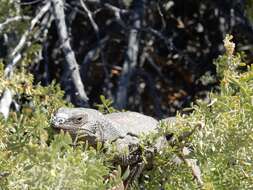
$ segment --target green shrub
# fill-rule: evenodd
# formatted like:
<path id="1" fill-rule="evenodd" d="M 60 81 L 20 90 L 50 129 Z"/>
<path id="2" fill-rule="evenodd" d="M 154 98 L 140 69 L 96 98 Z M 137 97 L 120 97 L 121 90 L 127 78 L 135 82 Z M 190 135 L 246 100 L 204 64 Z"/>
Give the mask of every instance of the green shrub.
<path id="1" fill-rule="evenodd" d="M 72 141 L 69 135 L 63 134 L 55 135 L 49 125 L 51 116 L 54 111 L 60 107 L 65 106 L 70 106 L 63 99 L 63 92 L 54 82 L 45 88 L 39 85 L 33 85 L 33 77 L 24 71 L 16 72 L 10 80 L 3 78 L 3 69 L 1 69 L 0 76 L 0 92 L 4 91 L 7 86 L 15 94 L 14 99 L 20 104 L 20 112 L 11 111 L 8 120 L 1 119 L 0 124 L 0 189 L 64 189 L 104 189 L 111 186 L 105 183 L 104 176 L 109 175 L 109 165 L 106 167 L 103 157 L 98 154 L 94 149 L 83 151 L 83 148 L 73 148 L 71 144 Z"/>
<path id="2" fill-rule="evenodd" d="M 229 47 L 232 37 L 227 37 L 224 43 L 228 45 L 226 54 L 218 58 L 216 62 L 218 73 L 221 78 L 220 85 L 220 93 L 210 93 L 210 102 L 199 101 L 198 105 L 194 106 L 194 112 L 188 117 L 179 122 L 174 126 L 174 130 L 185 128 L 185 122 L 193 127 L 198 121 L 204 124 L 187 142 L 182 142 L 182 144 L 172 150 L 168 148 L 160 155 L 157 158 L 154 169 L 146 174 L 149 178 L 146 182 L 147 189 L 157 189 L 159 183 L 167 189 L 204 189 L 208 190 L 217 189 L 232 189 L 253 189 L 253 175 L 252 171 L 253 157 L 253 72 L 253 66 L 243 66 L 242 55 L 233 55 L 233 45 Z M 174 153 L 177 148 L 181 148 L 185 145 L 192 147 L 193 151 L 188 157 L 197 159 L 202 172 L 202 177 L 204 182 L 203 186 L 198 186 L 191 174 L 191 169 L 185 165 L 176 165 L 170 162 Z"/>
<path id="3" fill-rule="evenodd" d="M 165 126 L 161 126 L 163 133 L 174 133 L 175 138 L 197 126 L 195 133 L 191 136 L 177 143 L 173 147 L 169 146 L 156 156 L 153 168 L 143 174 L 140 185 L 144 186 L 148 189 L 158 189 L 162 187 L 167 190 L 176 189 L 203 189 L 207 190 L 218 189 L 253 189 L 253 175 L 252 170 L 253 148 L 252 142 L 253 134 L 253 66 L 244 66 L 241 55 L 234 55 L 233 45 L 229 45 L 231 38 L 227 38 L 226 54 L 218 58 L 215 62 L 220 80 L 220 93 L 210 93 L 210 102 L 200 101 L 194 107 L 194 112 L 189 116 L 179 115 L 176 124 Z M 3 66 L 0 65 L 0 94 L 7 87 L 13 91 L 15 100 L 21 106 L 19 112 L 12 110 L 7 120 L 0 118 L 0 189 L 107 189 L 117 184 L 115 180 L 106 180 L 113 168 L 108 161 L 108 155 L 100 151 L 81 146 L 73 147 L 71 143 L 71 137 L 67 134 L 55 134 L 50 127 L 50 119 L 53 112 L 61 106 L 70 106 L 63 99 L 63 93 L 55 82 L 46 87 L 33 84 L 33 77 L 23 69 L 18 69 L 11 79 L 4 79 L 3 74 Z M 199 185 L 193 177 L 191 168 L 184 163 L 176 165 L 173 161 L 176 155 L 180 156 L 183 146 L 189 146 L 193 151 L 186 157 L 198 160 L 202 175 L 203 185 Z M 104 107 L 100 104 L 98 108 L 104 112 L 116 111 L 111 108 L 111 101 L 103 99 Z M 116 177 L 120 178 L 121 171 Z"/>

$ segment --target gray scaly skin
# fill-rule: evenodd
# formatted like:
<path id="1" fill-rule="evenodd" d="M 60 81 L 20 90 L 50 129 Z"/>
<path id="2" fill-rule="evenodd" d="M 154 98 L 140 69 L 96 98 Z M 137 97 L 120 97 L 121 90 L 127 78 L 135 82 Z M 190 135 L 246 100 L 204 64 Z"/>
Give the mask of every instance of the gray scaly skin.
<path id="1" fill-rule="evenodd" d="M 114 142 L 120 151 L 124 147 L 138 144 L 140 135 L 146 135 L 152 133 L 157 133 L 158 121 L 151 117 L 135 112 L 120 112 L 103 115 L 98 111 L 93 109 L 85 108 L 60 108 L 55 114 L 52 118 L 52 126 L 54 129 L 63 130 L 69 132 L 74 139 L 79 137 L 87 141 L 90 145 L 95 146 L 98 141 L 103 143 L 108 142 Z"/>
<path id="2" fill-rule="evenodd" d="M 157 133 L 159 122 L 154 118 L 135 112 L 120 112 L 102 115 L 98 110 L 84 108 L 60 108 L 54 115 L 51 122 L 54 129 L 58 130 L 62 130 L 69 133 L 75 141 L 78 139 L 82 139 L 88 142 L 89 145 L 96 147 L 97 142 L 108 143 L 112 143 L 116 145 L 116 148 L 119 153 L 112 161 L 116 164 L 120 164 L 124 168 L 130 166 L 130 173 L 127 183 L 130 183 L 139 176 L 145 166 L 142 155 L 144 154 L 147 160 L 153 161 L 152 160 L 155 151 L 161 148 L 166 142 L 165 137 L 158 138 L 153 148 L 142 152 L 139 145 L 140 139 L 139 140 L 140 135 L 146 135 L 152 133 Z"/>
<path id="3" fill-rule="evenodd" d="M 128 166 L 132 169 L 127 183 L 130 183 L 140 175 L 145 165 L 142 157 L 143 153 L 140 149 L 139 145 L 140 141 L 139 137 L 142 135 L 147 135 L 151 133 L 158 133 L 159 122 L 154 118 L 135 112 L 119 112 L 107 114 L 104 115 L 97 110 L 86 108 L 60 108 L 53 116 L 51 121 L 53 129 L 62 130 L 69 133 L 75 141 L 77 139 L 82 139 L 88 142 L 92 146 L 96 147 L 97 142 L 106 143 L 114 143 L 118 151 L 121 152 L 126 149 L 130 149 L 130 153 L 127 155 L 119 154 L 119 156 L 114 159 L 115 163 L 119 164 L 124 167 Z M 159 151 L 164 146 L 168 145 L 167 141 L 165 137 L 159 137 L 151 149 L 146 150 L 144 154 L 148 160 L 152 160 L 155 151 Z M 163 120 L 166 123 L 173 123 L 176 121 L 174 116 Z M 192 131 L 186 134 L 182 135 L 182 139 L 192 134 L 195 130 L 194 128 Z M 199 183 L 202 183 L 201 178 L 194 175 L 194 177 L 198 178 Z M 190 166 L 200 169 L 196 164 Z M 186 163 L 190 163 L 188 159 L 184 159 Z M 193 172 L 198 170 L 194 169 Z"/>

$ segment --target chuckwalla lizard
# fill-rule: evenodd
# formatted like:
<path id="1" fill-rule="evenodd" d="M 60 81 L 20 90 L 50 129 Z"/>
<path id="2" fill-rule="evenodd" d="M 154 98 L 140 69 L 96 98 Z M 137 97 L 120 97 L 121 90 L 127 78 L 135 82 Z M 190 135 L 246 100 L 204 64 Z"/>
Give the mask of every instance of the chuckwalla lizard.
<path id="1" fill-rule="evenodd" d="M 123 147 L 134 145 L 138 145 L 140 135 L 146 135 L 152 133 L 157 133 L 158 131 L 159 122 L 155 119 L 149 116 L 144 115 L 136 112 L 117 112 L 104 115 L 98 111 L 94 109 L 84 108 L 60 108 L 54 115 L 51 122 L 54 129 L 59 130 L 67 131 L 74 139 L 78 138 L 82 138 L 87 141 L 91 146 L 95 145 L 98 141 L 103 143 L 108 142 L 114 142 L 117 146 L 118 150 L 122 150 Z M 175 118 L 169 118 L 168 121 L 174 122 Z"/>
<path id="2" fill-rule="evenodd" d="M 92 146 L 96 146 L 97 142 L 106 143 L 114 143 L 118 151 L 121 152 L 125 149 L 129 149 L 131 153 L 124 155 L 119 154 L 119 157 L 115 158 L 115 163 L 119 164 L 124 167 L 130 166 L 131 170 L 129 181 L 133 180 L 138 177 L 145 166 L 142 155 L 148 156 L 148 160 L 152 160 L 154 152 L 158 151 L 168 143 L 164 136 L 158 138 L 152 148 L 143 153 L 139 148 L 140 138 L 139 140 L 140 135 L 147 135 L 151 133 L 158 133 L 159 125 L 159 121 L 151 117 L 135 112 L 118 112 L 107 114 L 103 114 L 94 109 L 84 108 L 60 108 L 53 116 L 51 121 L 53 129 L 62 130 L 69 133 L 75 141 L 78 138 L 85 140 Z M 175 122 L 175 116 L 164 120 L 164 122 L 171 123 Z"/>

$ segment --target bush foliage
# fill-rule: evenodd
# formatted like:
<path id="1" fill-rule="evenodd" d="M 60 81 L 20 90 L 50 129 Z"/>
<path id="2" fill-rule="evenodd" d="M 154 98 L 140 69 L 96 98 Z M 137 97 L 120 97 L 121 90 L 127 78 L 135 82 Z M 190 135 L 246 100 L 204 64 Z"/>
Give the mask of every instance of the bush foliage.
<path id="1" fill-rule="evenodd" d="M 252 144 L 253 136 L 253 67 L 243 64 L 243 54 L 234 55 L 233 44 L 229 36 L 224 42 L 227 52 L 215 61 L 220 79 L 220 93 L 210 93 L 210 101 L 199 101 L 197 105 L 193 106 L 194 112 L 188 116 L 178 114 L 178 120 L 174 125 L 162 126 L 166 133 L 173 132 L 176 136 L 197 125 L 202 124 L 190 138 L 179 143 L 175 146 L 165 148 L 162 153 L 156 156 L 153 168 L 142 175 L 141 184 L 148 189 L 157 189 L 161 186 L 165 189 L 203 189 L 207 190 L 218 189 L 253 189 L 252 161 L 253 157 L 253 148 Z M 113 168 L 105 154 L 101 151 L 81 146 L 71 147 L 71 137 L 67 134 L 55 134 L 50 127 L 50 117 L 55 110 L 62 106 L 70 106 L 63 99 L 63 93 L 57 84 L 53 83 L 46 87 L 33 84 L 33 76 L 22 69 L 18 69 L 11 79 L 4 79 L 3 74 L 3 65 L 0 66 L 0 93 L 7 87 L 15 93 L 14 99 L 20 104 L 19 112 L 13 108 L 7 121 L 1 118 L 0 123 L 0 189 L 100 189 L 109 189 L 115 185 L 115 180 L 106 180 Z M 187 158 L 193 158 L 198 160 L 202 175 L 203 185 L 199 186 L 193 177 L 191 169 L 185 164 L 176 165 L 172 160 L 176 153 L 180 156 L 180 151 L 186 145 L 193 150 Z M 103 112 L 115 110 L 110 108 L 111 102 L 102 98 L 106 107 L 98 106 Z"/>
<path id="2" fill-rule="evenodd" d="M 204 183 L 203 187 L 197 187 L 192 178 L 191 171 L 184 166 L 176 166 L 168 162 L 168 158 L 173 156 L 170 150 L 165 154 L 158 156 L 156 172 L 153 171 L 149 173 L 151 181 L 146 182 L 149 188 L 152 181 L 152 189 L 158 186 L 157 182 L 164 180 L 165 189 L 196 189 L 196 188 L 208 190 L 217 189 L 253 189 L 252 163 L 253 153 L 252 139 L 253 117 L 253 66 L 247 66 L 243 63 L 241 54 L 233 55 L 226 46 L 227 52 L 225 55 L 219 57 L 216 61 L 217 70 L 221 77 L 220 84 L 220 93 L 210 93 L 210 102 L 199 101 L 198 105 L 194 105 L 194 112 L 188 117 L 180 119 L 175 127 L 178 128 L 185 124 L 190 125 L 194 125 L 200 121 L 203 125 L 192 137 L 186 144 L 190 145 L 194 151 L 190 154 L 190 158 L 196 158 L 199 162 Z M 231 37 L 227 37 L 224 44 L 231 43 Z"/>

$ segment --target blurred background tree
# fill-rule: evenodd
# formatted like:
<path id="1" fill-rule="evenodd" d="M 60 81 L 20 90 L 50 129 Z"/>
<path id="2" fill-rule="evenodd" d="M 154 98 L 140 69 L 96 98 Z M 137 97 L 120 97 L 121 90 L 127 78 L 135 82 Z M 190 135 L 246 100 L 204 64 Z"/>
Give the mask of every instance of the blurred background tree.
<path id="1" fill-rule="evenodd" d="M 249 64 L 252 60 L 253 49 L 252 0 L 231 0 L 217 1 L 205 0 L 201 1 L 193 0 L 186 1 L 182 0 L 161 0 L 157 1 L 137 0 L 114 1 L 94 0 L 81 1 L 77 0 L 64 1 L 65 20 L 70 44 L 75 56 L 76 61 L 79 65 L 82 82 L 89 99 L 86 105 L 94 106 L 98 102 L 101 94 L 113 100 L 115 108 L 139 111 L 159 118 L 170 115 L 174 115 L 179 110 L 188 106 L 198 98 L 206 98 L 206 93 L 217 86 L 215 67 L 212 63 L 215 58 L 224 51 L 222 44 L 226 33 L 233 34 L 237 50 L 245 52 L 245 62 Z M 65 92 L 66 99 L 78 106 L 85 106 L 76 101 L 76 91 L 73 87 L 73 81 L 70 76 L 72 72 L 66 63 L 66 58 L 57 28 L 58 27 L 52 5 L 37 22 L 25 40 L 25 45 L 20 52 L 21 58 L 18 62 L 23 62 L 28 70 L 34 74 L 35 82 L 46 86 L 54 80 L 60 83 Z M 36 1 L 32 0 L 12 1 L 2 0 L 0 15 L 1 23 L 13 16 L 30 17 L 30 20 L 22 19 L 7 25 L 1 32 L 0 44 L 1 50 L 0 56 L 6 66 L 10 63 L 10 55 L 29 26 L 29 22 L 38 14 L 48 1 L 40 0 Z M 33 59 L 25 59 L 29 52 L 33 55 Z"/>

